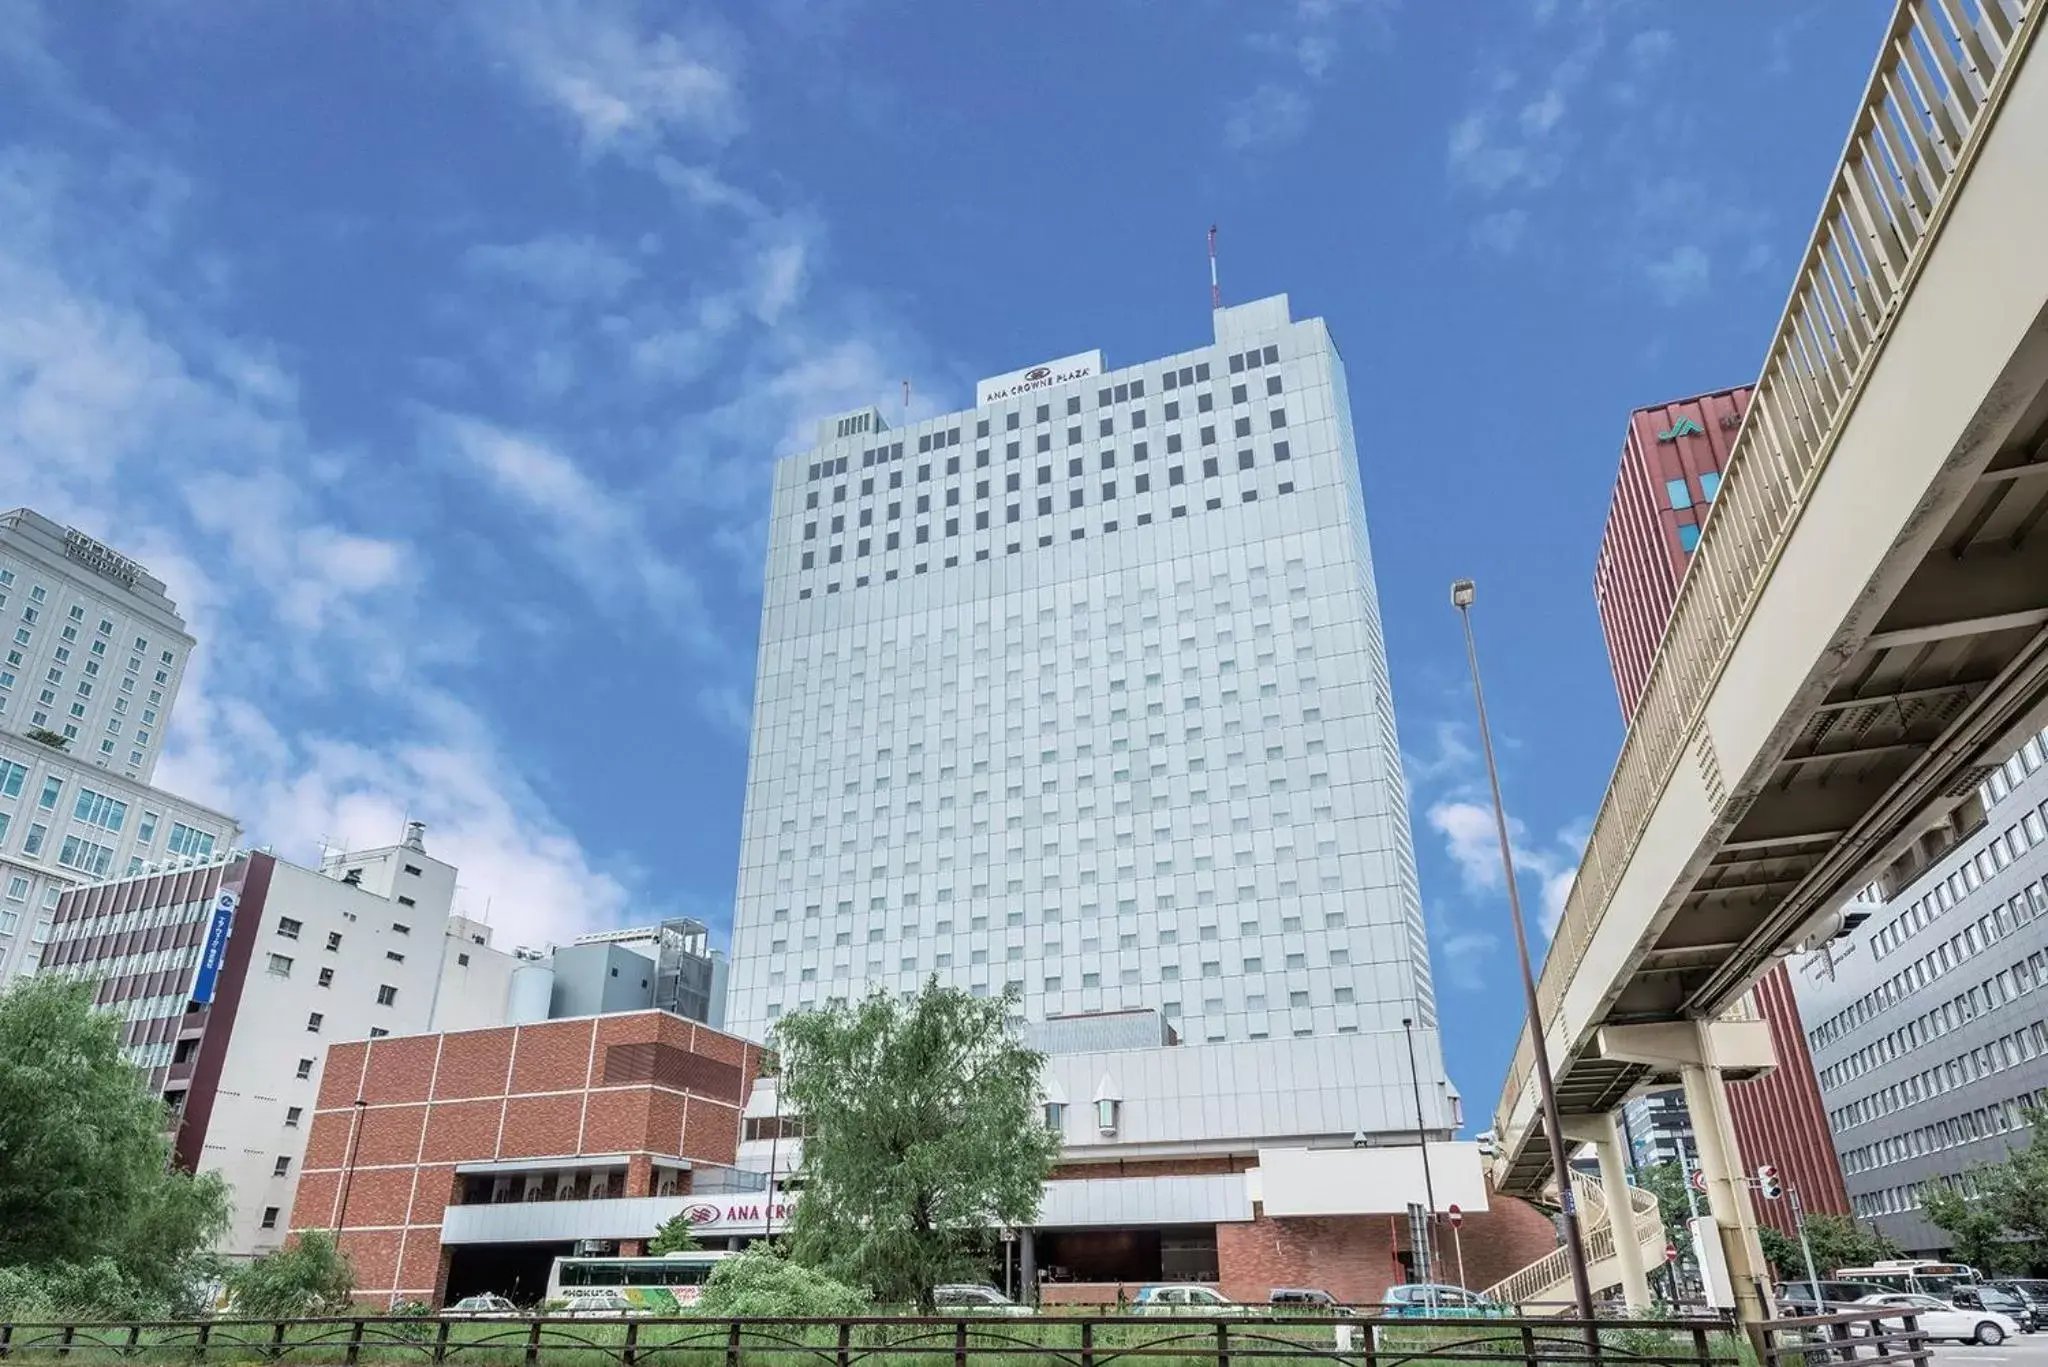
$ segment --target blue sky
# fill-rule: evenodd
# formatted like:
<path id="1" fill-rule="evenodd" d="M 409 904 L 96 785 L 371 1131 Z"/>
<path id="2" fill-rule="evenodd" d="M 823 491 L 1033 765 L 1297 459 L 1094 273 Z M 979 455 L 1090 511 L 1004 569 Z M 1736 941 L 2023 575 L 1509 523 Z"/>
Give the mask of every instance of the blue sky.
<path id="1" fill-rule="evenodd" d="M 1225 299 L 1290 292 L 1297 315 L 1329 318 L 1349 373 L 1452 1069 L 1476 1117 L 1490 1110 L 1520 1012 L 1448 581 L 1480 581 L 1482 645 L 1533 907 L 1558 905 L 1621 736 L 1590 593 L 1591 564 L 1629 408 L 1755 378 L 1886 18 L 1878 3 L 1295 0 L 942 5 L 872 0 L 760 0 L 744 5 L 492 0 L 442 5 L 0 3 L 0 507 L 27 503 L 107 539 L 167 579 L 201 641 L 159 779 L 241 816 L 255 840 L 305 859 L 319 837 L 378 842 L 415 815 L 508 943 L 678 911 L 725 923 L 734 876 L 769 465 L 825 414 L 868 402 L 942 412 L 969 404 L 975 377 L 1098 346 L 1115 366 L 1207 339 L 1204 230 L 1219 222 Z"/>

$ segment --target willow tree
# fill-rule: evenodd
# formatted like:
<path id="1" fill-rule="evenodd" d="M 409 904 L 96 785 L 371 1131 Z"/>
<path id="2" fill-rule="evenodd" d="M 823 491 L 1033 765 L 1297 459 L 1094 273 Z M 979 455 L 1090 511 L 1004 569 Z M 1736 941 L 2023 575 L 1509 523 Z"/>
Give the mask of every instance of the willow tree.
<path id="1" fill-rule="evenodd" d="M 950 1280 L 982 1278 L 999 1229 L 1034 1221 L 1059 1143 L 1041 1121 L 1040 1080 L 1043 1056 L 1023 1043 L 1011 1025 L 1014 997 L 979 998 L 931 981 L 907 1003 L 878 992 L 855 1005 L 800 1012 L 782 1020 L 776 1031 L 782 1101 L 803 1126 L 803 1154 L 790 1232 L 792 1257 L 847 1284 L 865 1287 L 879 1302 L 933 1308 L 933 1288 Z"/>

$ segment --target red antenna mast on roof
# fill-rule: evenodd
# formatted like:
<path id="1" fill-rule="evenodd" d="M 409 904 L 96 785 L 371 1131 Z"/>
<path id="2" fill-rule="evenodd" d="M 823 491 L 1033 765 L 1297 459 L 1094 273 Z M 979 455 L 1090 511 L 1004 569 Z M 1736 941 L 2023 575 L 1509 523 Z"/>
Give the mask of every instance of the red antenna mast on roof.
<path id="1" fill-rule="evenodd" d="M 1207 234 L 1209 264 L 1211 280 L 1211 303 L 1212 311 L 1220 309 L 1221 305 L 1220 290 L 1218 279 L 1216 251 L 1217 226 L 1212 224 Z"/>

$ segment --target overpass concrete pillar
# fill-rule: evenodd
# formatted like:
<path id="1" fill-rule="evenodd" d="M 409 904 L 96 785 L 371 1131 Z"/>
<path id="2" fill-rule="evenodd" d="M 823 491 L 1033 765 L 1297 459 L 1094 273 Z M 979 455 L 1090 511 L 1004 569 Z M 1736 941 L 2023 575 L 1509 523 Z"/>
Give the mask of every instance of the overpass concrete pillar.
<path id="1" fill-rule="evenodd" d="M 1706 1185 L 1709 1208 L 1719 1234 L 1740 1320 L 1749 1325 L 1770 1318 L 1773 1312 L 1768 1266 L 1763 1256 L 1722 1071 L 1729 1066 L 1749 1070 L 1776 1064 L 1765 1022 L 1746 1020 L 1718 1020 L 1604 1028 L 1598 1035 L 1603 1057 L 1644 1064 L 1678 1072 L 1699 1151 L 1701 1172 Z"/>
<path id="2" fill-rule="evenodd" d="M 1652 1304 L 1640 1243 L 1636 1235 L 1622 1140 L 1615 1116 L 1604 1114 L 1563 1117 L 1564 1136 L 1573 1142 L 1590 1144 L 1595 1150 L 1613 1238 L 1615 1257 L 1626 1304 L 1631 1310 L 1647 1309 Z"/>

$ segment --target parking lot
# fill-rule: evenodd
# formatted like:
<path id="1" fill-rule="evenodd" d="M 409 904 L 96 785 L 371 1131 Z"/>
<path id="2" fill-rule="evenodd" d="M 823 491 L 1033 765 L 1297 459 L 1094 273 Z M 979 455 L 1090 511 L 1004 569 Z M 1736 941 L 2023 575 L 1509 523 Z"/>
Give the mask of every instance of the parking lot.
<path id="1" fill-rule="evenodd" d="M 1973 1367 L 1977 1364 L 1992 1364 L 2007 1367 L 2048 1367 L 2048 1331 L 2012 1337 L 1997 1347 L 1962 1346 L 1952 1343 L 1934 1344 L 1933 1359 L 1941 1367 Z"/>

